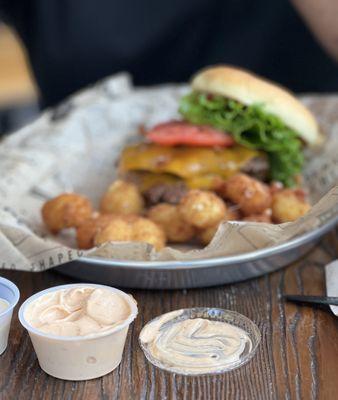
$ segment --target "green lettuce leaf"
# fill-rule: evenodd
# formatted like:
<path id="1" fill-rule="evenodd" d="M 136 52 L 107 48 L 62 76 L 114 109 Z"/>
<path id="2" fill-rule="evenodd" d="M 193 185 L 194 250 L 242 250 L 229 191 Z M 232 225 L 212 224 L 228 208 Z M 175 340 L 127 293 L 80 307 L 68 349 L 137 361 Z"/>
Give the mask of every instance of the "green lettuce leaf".
<path id="1" fill-rule="evenodd" d="M 179 111 L 186 120 L 194 124 L 209 125 L 231 134 L 237 143 L 250 148 L 265 151 L 268 155 L 270 166 L 270 179 L 282 182 L 285 186 L 293 186 L 295 183 L 295 176 L 301 172 L 303 161 L 302 144 L 296 132 L 286 126 L 279 118 L 264 111 L 263 105 L 256 105 L 246 106 L 236 101 L 220 96 L 210 96 L 197 92 L 193 92 L 181 98 Z"/>

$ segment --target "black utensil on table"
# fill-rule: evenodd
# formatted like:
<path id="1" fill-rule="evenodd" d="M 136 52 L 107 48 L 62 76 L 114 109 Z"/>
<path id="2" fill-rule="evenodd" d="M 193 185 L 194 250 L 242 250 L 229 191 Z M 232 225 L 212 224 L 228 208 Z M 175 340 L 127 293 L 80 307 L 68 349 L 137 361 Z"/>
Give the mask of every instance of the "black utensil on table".
<path id="1" fill-rule="evenodd" d="M 284 299 L 287 301 L 298 303 L 304 303 L 302 304 L 308 303 L 318 305 L 333 305 L 338 306 L 338 297 L 322 296 L 317 296 L 297 295 L 284 295 Z"/>

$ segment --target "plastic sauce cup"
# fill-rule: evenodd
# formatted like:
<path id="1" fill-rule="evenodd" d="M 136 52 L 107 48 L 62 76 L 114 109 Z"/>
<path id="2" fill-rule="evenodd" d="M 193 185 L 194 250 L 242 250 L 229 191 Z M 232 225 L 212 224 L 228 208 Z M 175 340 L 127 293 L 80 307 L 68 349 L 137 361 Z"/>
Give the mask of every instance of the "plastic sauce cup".
<path id="1" fill-rule="evenodd" d="M 138 311 L 136 302 L 131 296 L 117 289 L 108 286 L 82 283 L 58 286 L 39 292 L 27 299 L 20 308 L 19 313 L 19 319 L 21 323 L 27 330 L 29 334 L 41 368 L 48 374 L 57 378 L 68 380 L 85 380 L 97 378 L 107 374 L 114 370 L 120 364 L 127 334 L 129 326 L 136 317 Z M 124 298 L 130 306 L 130 315 L 120 324 L 108 331 L 84 336 L 58 336 L 42 332 L 30 325 L 25 318 L 25 311 L 28 305 L 40 297 L 48 293 L 65 289 L 77 288 L 78 287 L 87 287 L 104 288 L 110 290 Z"/>
<path id="2" fill-rule="evenodd" d="M 13 311 L 14 308 L 18 302 L 20 297 L 20 293 L 18 288 L 14 283 L 7 279 L 0 277 L 0 299 L 3 299 L 9 305 L 1 312 L 0 310 L 0 355 L 5 351 L 8 343 L 8 339 Z"/>

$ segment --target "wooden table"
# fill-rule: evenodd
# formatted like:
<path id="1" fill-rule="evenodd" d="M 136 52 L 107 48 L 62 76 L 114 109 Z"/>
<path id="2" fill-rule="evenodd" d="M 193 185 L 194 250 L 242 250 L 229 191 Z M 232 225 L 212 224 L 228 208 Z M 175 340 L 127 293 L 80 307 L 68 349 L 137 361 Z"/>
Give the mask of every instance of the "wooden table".
<path id="1" fill-rule="evenodd" d="M 260 399 L 318 399 L 329 400 L 338 398 L 338 320 L 329 310 L 304 307 L 283 303 L 282 294 L 287 293 L 325 294 L 324 265 L 337 257 L 337 232 L 331 232 L 305 257 L 294 264 L 278 272 L 253 280 L 237 284 L 205 289 L 166 291 L 151 291 L 131 290 L 139 305 L 139 315 L 129 332 L 122 362 L 118 369 L 105 377 L 85 382 L 73 382 L 58 380 L 47 375 L 40 369 L 28 335 L 19 324 L 16 313 L 12 325 L 9 347 L 0 360 L 0 400 L 39 399 L 73 399 L 193 399 Z M 258 351 L 251 362 L 238 370 L 222 375 L 192 378 L 169 374 L 153 367 L 147 362 L 138 344 L 138 336 L 142 326 L 150 319 L 162 313 L 182 307 L 215 306 L 235 310 L 246 315 L 257 323 L 262 333 L 262 341 Z M 73 282 L 55 272 L 31 273 L 12 271 L 0 271 L 2 275 L 14 281 L 21 290 L 21 302 L 34 293 L 51 286 Z"/>

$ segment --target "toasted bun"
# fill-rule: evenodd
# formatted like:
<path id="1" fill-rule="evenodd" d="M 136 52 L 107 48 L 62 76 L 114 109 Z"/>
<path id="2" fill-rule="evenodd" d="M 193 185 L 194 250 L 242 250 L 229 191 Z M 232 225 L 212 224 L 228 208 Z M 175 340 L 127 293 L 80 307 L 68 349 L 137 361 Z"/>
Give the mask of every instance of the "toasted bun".
<path id="1" fill-rule="evenodd" d="M 195 90 L 224 96 L 238 101 L 245 105 L 262 104 L 267 113 L 273 114 L 278 117 L 290 128 L 296 131 L 303 140 L 310 145 L 314 145 L 320 143 L 322 139 L 316 120 L 309 110 L 293 95 L 285 89 L 244 70 L 229 66 L 214 66 L 201 71 L 192 79 L 192 88 Z"/>

